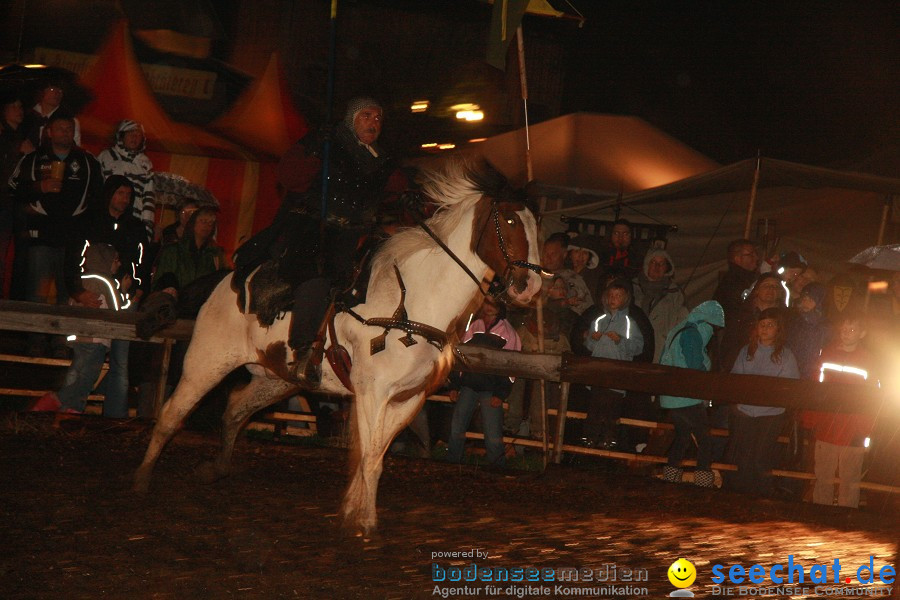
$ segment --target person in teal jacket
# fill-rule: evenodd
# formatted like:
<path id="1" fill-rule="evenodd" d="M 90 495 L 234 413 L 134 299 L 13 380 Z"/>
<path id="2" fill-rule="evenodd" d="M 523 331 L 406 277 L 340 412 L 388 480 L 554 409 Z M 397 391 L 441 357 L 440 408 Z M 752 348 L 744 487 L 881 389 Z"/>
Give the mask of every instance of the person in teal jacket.
<path id="1" fill-rule="evenodd" d="M 664 480 L 680 483 L 684 470 L 679 466 L 691 442 L 692 433 L 698 445 L 697 466 L 693 482 L 700 487 L 714 487 L 714 477 L 710 467 L 712 459 L 712 439 L 710 435 L 706 403 L 700 399 L 661 395 L 660 404 L 668 413 L 675 427 L 675 438 L 669 450 L 667 464 L 664 468 Z M 724 310 L 717 301 L 706 301 L 694 308 L 685 320 L 669 330 L 659 364 L 705 371 L 711 370 L 711 361 L 705 349 L 714 333 L 714 327 L 724 327 Z"/>

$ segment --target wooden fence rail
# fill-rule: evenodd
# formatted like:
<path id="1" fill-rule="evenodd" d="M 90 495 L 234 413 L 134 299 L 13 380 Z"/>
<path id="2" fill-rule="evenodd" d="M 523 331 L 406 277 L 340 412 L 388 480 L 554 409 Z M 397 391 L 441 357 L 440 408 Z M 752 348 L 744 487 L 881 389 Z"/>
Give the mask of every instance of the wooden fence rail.
<path id="1" fill-rule="evenodd" d="M 563 450 L 613 456 L 607 452 L 567 446 L 561 443 L 567 412 L 568 385 L 572 383 L 601 386 L 657 394 L 671 394 L 729 403 L 742 403 L 798 409 L 809 409 L 876 414 L 882 419 L 899 420 L 900 403 L 877 386 L 828 383 L 759 376 L 710 373 L 652 364 L 626 362 L 565 354 L 560 355 L 513 352 L 459 345 L 455 368 L 562 383 L 562 392 L 557 417 L 555 442 L 552 446 L 555 460 L 559 461 Z M 180 320 L 156 333 L 149 341 L 136 336 L 135 325 L 141 313 L 6 301 L 0 301 L 0 329 L 67 335 L 79 335 L 158 343 L 164 346 L 164 354 L 157 392 L 156 411 L 162 406 L 172 346 L 175 340 L 190 340 L 194 321 Z"/>

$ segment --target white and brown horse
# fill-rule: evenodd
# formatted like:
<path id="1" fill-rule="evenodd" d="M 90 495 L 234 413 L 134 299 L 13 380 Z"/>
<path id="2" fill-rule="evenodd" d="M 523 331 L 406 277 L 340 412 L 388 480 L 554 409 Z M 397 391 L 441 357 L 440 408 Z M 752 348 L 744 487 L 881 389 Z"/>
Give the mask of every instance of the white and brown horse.
<path id="1" fill-rule="evenodd" d="M 383 465 L 383 456 L 392 439 L 421 409 L 427 395 L 444 380 L 452 360 L 450 344 L 440 347 L 414 335 L 418 343 L 411 345 L 405 331 L 393 329 L 387 334 L 385 349 L 372 354 L 372 340 L 385 332 L 385 328 L 364 324 L 361 320 L 392 317 L 401 301 L 400 275 L 406 288 L 404 304 L 409 320 L 448 333 L 479 291 L 472 274 L 480 281 L 490 270 L 502 276 L 508 286 L 506 293 L 512 301 L 526 303 L 540 288 L 536 219 L 493 169 L 454 164 L 441 173 L 430 173 L 423 191 L 440 206 L 426 224 L 446 248 L 442 248 L 422 227 L 403 230 L 387 241 L 374 257 L 366 302 L 354 308 L 356 316 L 341 312 L 334 318 L 336 337 L 353 359 L 350 380 L 355 398 L 351 420 L 354 441 L 349 484 L 344 497 L 342 512 L 345 526 L 356 532 L 369 533 L 377 527 L 376 492 Z M 224 415 L 221 452 L 202 474 L 208 480 L 228 475 L 236 436 L 251 415 L 296 391 L 297 385 L 283 379 L 291 353 L 286 345 L 290 316 L 277 320 L 269 329 L 260 326 L 255 315 L 240 312 L 229 276 L 216 288 L 199 313 L 184 362 L 183 375 L 154 428 L 144 460 L 135 474 L 134 490 L 147 492 L 153 468 L 162 450 L 200 399 L 234 369 L 245 365 L 253 377 L 247 385 L 232 392 Z M 351 395 L 325 361 L 320 391 Z M 446 250 L 456 256 L 471 273 L 467 273 Z"/>

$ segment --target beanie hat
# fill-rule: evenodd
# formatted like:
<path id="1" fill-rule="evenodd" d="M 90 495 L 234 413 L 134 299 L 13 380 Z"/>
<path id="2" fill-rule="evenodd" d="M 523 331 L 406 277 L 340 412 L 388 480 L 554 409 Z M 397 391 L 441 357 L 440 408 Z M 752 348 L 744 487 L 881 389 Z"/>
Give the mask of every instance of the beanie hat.
<path id="1" fill-rule="evenodd" d="M 375 107 L 383 111 L 383 109 L 379 102 L 370 97 L 358 97 L 349 101 L 347 107 L 347 111 L 344 119 L 344 123 L 348 128 L 353 129 L 356 115 L 362 110 L 369 107 Z"/>
<path id="2" fill-rule="evenodd" d="M 800 297 L 807 296 L 814 300 L 818 308 L 822 308 L 822 304 L 826 295 L 826 290 L 825 286 L 817 282 L 810 282 L 802 290 Z"/>

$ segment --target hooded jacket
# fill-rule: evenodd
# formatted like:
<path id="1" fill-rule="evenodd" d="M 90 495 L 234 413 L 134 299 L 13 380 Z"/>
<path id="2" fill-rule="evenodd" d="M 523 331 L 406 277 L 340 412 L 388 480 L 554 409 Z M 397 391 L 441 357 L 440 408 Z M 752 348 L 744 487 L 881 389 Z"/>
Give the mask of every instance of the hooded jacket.
<path id="1" fill-rule="evenodd" d="M 27 214 L 26 232 L 32 244 L 56 247 L 64 247 L 73 234 L 74 226 L 85 217 L 88 210 L 96 206 L 99 201 L 102 179 L 98 162 L 91 154 L 76 146 L 72 147 L 64 159 L 60 159 L 54 152 L 51 145 L 47 144 L 22 158 L 10 178 L 9 183 L 14 199 Z M 51 162 L 62 160 L 65 164 L 61 191 L 57 193 L 45 193 L 40 190 L 41 181 L 49 177 Z"/>
<path id="2" fill-rule="evenodd" d="M 100 308 L 116 310 L 120 310 L 122 303 L 122 297 L 119 291 L 119 284 L 112 274 L 112 267 L 118 253 L 112 245 L 103 243 L 91 244 L 87 242 L 83 245 L 80 281 L 83 288 L 100 296 Z M 83 343 L 99 343 L 109 347 L 111 340 L 104 338 L 97 338 L 78 336 L 76 340 Z M 71 305 L 79 305 L 74 300 L 70 300 Z"/>
<path id="3" fill-rule="evenodd" d="M 104 179 L 114 175 L 122 175 L 128 178 L 134 187 L 133 202 L 133 215 L 144 223 L 150 237 L 152 237 L 155 218 L 155 209 L 153 183 L 152 177 L 153 165 L 151 161 L 144 153 L 146 142 L 137 150 L 131 151 L 125 148 L 124 143 L 125 134 L 129 131 L 139 130 L 143 135 L 144 131 L 141 124 L 130 120 L 123 120 L 118 125 L 115 136 L 115 144 L 101 152 L 98 157 Z"/>
<path id="4" fill-rule="evenodd" d="M 671 329 L 661 351 L 660 364 L 705 371 L 711 370 L 711 361 L 706 351 L 706 347 L 714 333 L 713 326 L 724 327 L 724 311 L 717 301 L 706 301 L 694 308 L 689 314 L 686 319 Z M 660 395 L 660 405 L 667 409 L 675 409 L 700 404 L 701 400 L 692 398 Z"/>
<path id="5" fill-rule="evenodd" d="M 667 335 L 674 325 L 685 319 L 688 313 L 687 309 L 684 305 L 684 295 L 680 287 L 674 283 L 674 263 L 667 251 L 660 249 L 650 249 L 645 257 L 641 274 L 633 280 L 634 288 L 634 304 L 638 305 L 649 317 L 654 331 L 655 347 L 653 361 L 658 364 Z M 655 281 L 651 281 L 648 276 L 648 269 L 650 261 L 656 256 L 661 256 L 667 261 L 669 268 L 662 279 Z"/>

